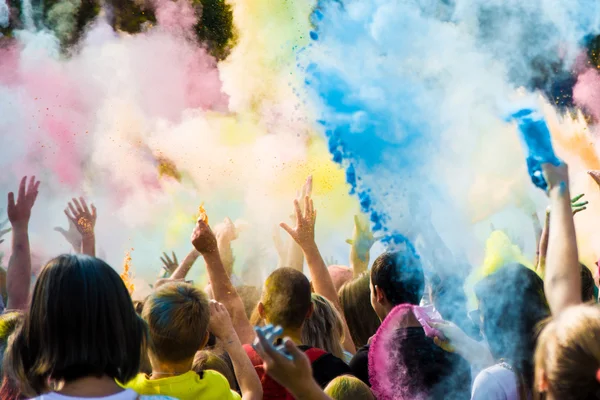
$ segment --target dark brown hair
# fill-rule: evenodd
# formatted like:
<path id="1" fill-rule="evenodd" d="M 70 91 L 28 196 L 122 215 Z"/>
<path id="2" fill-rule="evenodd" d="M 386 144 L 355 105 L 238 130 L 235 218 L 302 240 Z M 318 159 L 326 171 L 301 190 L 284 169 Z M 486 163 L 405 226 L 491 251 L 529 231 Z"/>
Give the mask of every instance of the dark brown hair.
<path id="1" fill-rule="evenodd" d="M 393 305 L 407 304 L 418 305 L 422 297 L 425 285 L 424 276 L 420 260 L 410 249 L 401 251 L 384 253 L 377 258 L 374 262 L 371 271 L 371 281 L 373 285 L 379 287 L 383 292 L 389 302 Z"/>
<path id="2" fill-rule="evenodd" d="M 159 360 L 169 362 L 180 362 L 194 357 L 195 353 L 201 348 L 206 337 L 210 315 L 207 297 L 205 293 L 186 283 L 177 282 L 163 285 L 150 295 L 145 302 L 142 315 L 148 325 L 150 334 L 150 347 L 153 353 Z"/>
<path id="3" fill-rule="evenodd" d="M 356 347 L 359 348 L 367 344 L 370 337 L 375 334 L 381 323 L 379 318 L 372 307 L 370 300 L 370 289 L 369 285 L 370 279 L 366 271 L 358 277 L 344 284 L 340 289 L 338 294 L 345 318 L 353 341 Z"/>
<path id="4" fill-rule="evenodd" d="M 24 317 L 24 321 L 10 338 L 4 364 L 6 372 L 14 381 L 20 383 L 22 393 L 31 396 L 49 391 L 48 380 L 68 382 L 82 377 L 106 375 L 121 382 L 127 382 L 138 373 L 145 334 L 145 324 L 136 314 L 129 294 L 121 278 L 110 266 L 100 259 L 82 255 L 62 255 L 52 260 L 43 268 L 35 286 L 30 306 Z"/>
<path id="5" fill-rule="evenodd" d="M 286 329 L 296 329 L 302 326 L 307 316 L 311 306 L 311 289 L 310 284 L 306 276 L 302 273 L 292 268 L 285 267 L 276 269 L 266 280 L 262 298 L 262 302 L 266 316 L 267 321 L 274 325 L 279 325 Z"/>

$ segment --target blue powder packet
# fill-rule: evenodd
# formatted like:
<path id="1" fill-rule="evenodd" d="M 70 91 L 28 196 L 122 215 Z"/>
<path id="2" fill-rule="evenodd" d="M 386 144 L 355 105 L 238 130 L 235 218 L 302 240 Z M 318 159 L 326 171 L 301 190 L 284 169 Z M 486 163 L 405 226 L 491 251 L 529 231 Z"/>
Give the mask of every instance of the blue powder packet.
<path id="1" fill-rule="evenodd" d="M 532 182 L 539 188 L 545 191 L 547 190 L 547 183 L 544 178 L 541 165 L 545 163 L 550 163 L 557 166 L 561 164 L 561 160 L 555 155 L 552 144 L 549 130 L 545 120 L 533 109 L 522 109 L 511 115 L 511 119 L 517 122 L 521 135 L 522 140 L 528 151 L 527 160 L 527 166 Z"/>

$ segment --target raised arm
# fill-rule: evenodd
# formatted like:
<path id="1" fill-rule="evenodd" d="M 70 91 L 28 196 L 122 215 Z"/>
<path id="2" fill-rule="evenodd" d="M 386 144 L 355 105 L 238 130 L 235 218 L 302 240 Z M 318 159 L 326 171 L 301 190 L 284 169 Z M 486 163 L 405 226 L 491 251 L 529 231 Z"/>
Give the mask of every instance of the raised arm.
<path id="1" fill-rule="evenodd" d="M 250 323 L 246 315 L 243 302 L 232 283 L 222 263 L 218 248 L 216 237 L 208 225 L 203 220 L 199 219 L 191 237 L 192 244 L 195 248 L 203 257 L 206 263 L 207 270 L 214 296 L 214 299 L 225 305 L 232 319 L 233 325 L 239 337 L 243 344 L 250 344 L 254 339 L 254 332 Z"/>
<path id="2" fill-rule="evenodd" d="M 263 395 L 262 386 L 254 367 L 245 351 L 239 338 L 233 326 L 229 315 L 225 306 L 217 301 L 212 300 L 209 305 L 210 309 L 210 316 L 209 331 L 215 335 L 221 342 L 225 351 L 229 354 L 233 366 L 234 372 L 242 394 L 242 399 L 247 400 L 261 400 Z"/>
<path id="3" fill-rule="evenodd" d="M 581 293 L 581 281 L 575 230 L 569 192 L 568 166 L 563 163 L 559 167 L 549 164 L 543 164 L 544 175 L 548 184 L 548 192 L 551 207 L 550 222 L 551 227 L 548 240 L 548 246 L 544 284 L 545 291 L 552 313 L 557 315 L 568 307 L 582 302 Z"/>
<path id="4" fill-rule="evenodd" d="M 6 280 L 7 278 L 8 309 L 26 309 L 28 304 L 30 283 L 31 279 L 31 260 L 30 247 L 28 233 L 28 227 L 32 209 L 38 195 L 40 182 L 35 180 L 35 176 L 32 176 L 27 185 L 27 177 L 24 177 L 21 181 L 16 202 L 12 191 L 8 195 L 8 204 L 7 213 L 12 226 L 12 253 L 9 262 Z"/>
<path id="5" fill-rule="evenodd" d="M 545 274 L 547 252 L 550 227 L 550 207 L 548 207 L 545 214 L 545 223 L 540 235 L 537 259 L 536 264 L 536 271 L 540 277 L 544 278 Z M 588 201 L 580 201 L 585 194 L 581 194 L 571 199 L 571 205 L 572 215 L 574 216 L 578 213 L 587 209 Z"/>
<path id="6" fill-rule="evenodd" d="M 95 227 L 97 216 L 96 208 L 92 203 L 89 208 L 84 198 L 80 196 L 79 200 L 74 197 L 71 202 L 68 203 L 68 207 L 63 211 L 71 223 L 75 226 L 81 237 L 81 253 L 94 257 L 95 257 Z"/>
<path id="7" fill-rule="evenodd" d="M 172 273 L 169 279 L 178 280 L 185 279 L 189 271 L 193 265 L 200 256 L 200 252 L 193 248 L 184 259 Z"/>
<path id="8" fill-rule="evenodd" d="M 282 266 L 293 268 L 303 273 L 304 261 L 304 254 L 303 250 L 299 244 L 294 240 L 289 240 L 287 244 L 286 258 Z M 305 182 L 300 192 L 297 193 L 297 201 L 302 202 L 306 196 L 310 197 L 312 193 L 312 185 L 313 183 L 312 176 L 309 176 Z M 292 222 L 294 219 L 294 215 L 292 215 Z"/>
<path id="9" fill-rule="evenodd" d="M 238 238 L 238 230 L 230 218 L 226 218 L 223 222 L 215 227 L 215 232 L 219 251 L 222 263 L 229 277 L 231 276 L 234 264 L 234 259 L 231 242 Z"/>
<path id="10" fill-rule="evenodd" d="M 289 225 L 282 223 L 281 226 L 298 244 L 302 248 L 310 271 L 311 279 L 315 292 L 323 296 L 333 303 L 342 317 L 344 332 L 344 341 L 343 345 L 344 349 L 352 353 L 356 352 L 347 324 L 343 315 L 343 311 L 333 282 L 315 241 L 315 235 L 316 211 L 312 200 L 307 196 L 304 200 L 304 214 L 297 199 L 294 202 L 296 217 L 296 226 L 293 230 Z"/>

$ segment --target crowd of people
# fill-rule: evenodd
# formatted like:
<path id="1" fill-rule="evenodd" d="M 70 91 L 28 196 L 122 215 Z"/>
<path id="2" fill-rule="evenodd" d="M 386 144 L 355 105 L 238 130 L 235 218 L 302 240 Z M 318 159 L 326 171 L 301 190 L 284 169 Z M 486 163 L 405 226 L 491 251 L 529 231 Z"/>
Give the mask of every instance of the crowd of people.
<path id="1" fill-rule="evenodd" d="M 369 252 L 376 239 L 361 218 L 356 217 L 349 266 L 327 266 L 314 239 L 317 212 L 311 199 L 310 177 L 295 204 L 295 225 L 280 224 L 291 238 L 289 249 L 280 249 L 280 262 L 261 287 L 248 286 L 234 275 L 231 243 L 237 236 L 235 225 L 227 219 L 214 230 L 200 217 L 191 235 L 191 251 L 182 262 L 164 254 L 165 274 L 152 285 L 152 293 L 142 301 L 133 301 L 125 281 L 110 265 L 95 256 L 96 209 L 82 198 L 72 200 L 65 211 L 77 235 L 71 238 L 75 253 L 55 256 L 42 267 L 31 290 L 32 263 L 28 227 L 41 185 L 34 177 L 22 179 L 17 194 L 9 193 L 7 211 L 12 237 L 12 249 L 8 267 L 0 284 L 6 306 L 0 318 L 1 400 L 33 399 L 54 400 L 85 399 L 133 400 L 140 399 L 477 399 L 600 399 L 600 310 L 597 306 L 597 285 L 589 269 L 579 262 L 573 217 L 585 204 L 570 201 L 568 167 L 545 164 L 544 168 L 549 204 L 546 223 L 539 236 L 539 254 L 534 268 L 515 263 L 504 265 L 478 281 L 473 290 L 479 307 L 469 313 L 464 283 L 458 276 L 426 268 L 410 243 L 394 243 L 370 264 Z M 198 258 L 203 258 L 210 285 L 202 290 L 185 279 Z M 302 272 L 306 262 L 309 274 Z"/>

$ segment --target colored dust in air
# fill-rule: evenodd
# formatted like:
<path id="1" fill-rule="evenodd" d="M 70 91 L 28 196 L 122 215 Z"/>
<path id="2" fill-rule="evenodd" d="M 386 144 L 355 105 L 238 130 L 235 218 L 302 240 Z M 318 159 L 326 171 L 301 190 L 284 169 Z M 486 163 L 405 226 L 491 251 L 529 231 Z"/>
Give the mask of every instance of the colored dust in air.
<path id="1" fill-rule="evenodd" d="M 135 288 L 133 283 L 132 282 L 132 275 L 130 271 L 131 267 L 131 256 L 129 251 L 127 251 L 125 255 L 123 268 L 123 272 L 120 276 L 124 283 L 130 295 L 134 292 Z"/>
<path id="2" fill-rule="evenodd" d="M 174 178 L 177 182 L 181 182 L 181 174 L 178 170 L 174 162 L 166 157 L 161 156 L 157 157 L 158 165 L 157 170 L 158 168 L 158 174 L 160 178 L 167 177 Z"/>
<path id="3" fill-rule="evenodd" d="M 203 203 L 199 206 L 198 211 L 197 218 L 195 219 L 199 219 L 201 220 L 206 224 L 208 225 L 209 222 L 208 217 L 206 211 L 204 207 L 204 203 Z"/>

